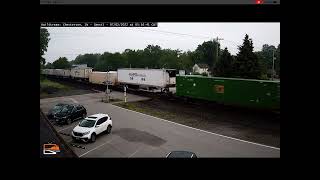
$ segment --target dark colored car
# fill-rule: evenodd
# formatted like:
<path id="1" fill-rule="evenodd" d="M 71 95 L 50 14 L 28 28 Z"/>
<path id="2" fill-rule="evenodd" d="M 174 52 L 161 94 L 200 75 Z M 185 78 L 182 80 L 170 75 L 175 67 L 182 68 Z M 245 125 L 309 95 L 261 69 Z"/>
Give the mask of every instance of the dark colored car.
<path id="1" fill-rule="evenodd" d="M 197 158 L 196 154 L 192 152 L 186 151 L 174 151 L 170 152 L 167 156 L 167 158 Z"/>
<path id="2" fill-rule="evenodd" d="M 47 116 L 49 119 L 53 119 L 55 114 L 61 111 L 63 107 L 67 105 L 68 104 L 60 103 L 56 105 L 51 109 L 50 110 L 47 115 Z"/>
<path id="3" fill-rule="evenodd" d="M 74 121 L 83 118 L 83 119 L 87 116 L 87 112 L 86 110 L 82 105 L 76 104 L 66 104 L 56 107 L 55 105 L 54 110 L 55 108 L 53 118 L 57 124 L 70 124 Z"/>

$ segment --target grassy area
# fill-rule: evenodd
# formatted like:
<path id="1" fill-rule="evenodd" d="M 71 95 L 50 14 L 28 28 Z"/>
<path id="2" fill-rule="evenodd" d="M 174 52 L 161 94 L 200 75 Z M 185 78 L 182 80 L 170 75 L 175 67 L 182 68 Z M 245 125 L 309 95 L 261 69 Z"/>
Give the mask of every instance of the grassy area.
<path id="1" fill-rule="evenodd" d="M 59 89 L 68 89 L 71 87 L 64 85 L 63 85 L 59 83 L 51 81 L 47 79 L 43 79 L 45 80 L 40 81 L 40 86 L 46 87 L 44 86 L 56 88 Z"/>
<path id="2" fill-rule="evenodd" d="M 42 79 L 44 80 L 40 80 L 40 94 L 46 95 L 56 93 L 54 92 L 63 91 L 67 91 L 71 89 L 71 87 L 55 82 L 51 81 L 47 79 Z"/>

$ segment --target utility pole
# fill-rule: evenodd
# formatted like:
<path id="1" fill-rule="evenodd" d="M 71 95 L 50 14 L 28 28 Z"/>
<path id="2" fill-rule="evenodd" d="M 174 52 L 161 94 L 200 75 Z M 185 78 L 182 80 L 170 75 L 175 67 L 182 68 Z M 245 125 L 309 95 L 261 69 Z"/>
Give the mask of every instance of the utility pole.
<path id="1" fill-rule="evenodd" d="M 127 97 L 126 93 L 127 85 L 124 85 L 124 96 L 125 104 L 127 101 Z"/>
<path id="2" fill-rule="evenodd" d="M 109 87 L 109 67 L 111 66 L 107 66 L 107 83 L 106 81 L 107 85 L 106 93 L 107 95 L 107 99 L 108 103 L 110 101 L 109 92 L 110 94 L 109 90 L 108 85 Z"/>
<path id="3" fill-rule="evenodd" d="M 214 71 L 215 63 L 217 63 L 218 59 L 218 55 L 219 49 L 218 44 L 220 44 L 219 41 L 224 39 L 220 38 L 217 36 L 215 40 L 212 40 L 216 42 L 216 61 L 217 62 L 213 63 L 213 69 Z"/>
<path id="4" fill-rule="evenodd" d="M 273 50 L 272 63 L 273 61 L 272 66 L 272 80 L 274 80 L 274 61 L 275 59 L 274 54 L 274 50 Z"/>

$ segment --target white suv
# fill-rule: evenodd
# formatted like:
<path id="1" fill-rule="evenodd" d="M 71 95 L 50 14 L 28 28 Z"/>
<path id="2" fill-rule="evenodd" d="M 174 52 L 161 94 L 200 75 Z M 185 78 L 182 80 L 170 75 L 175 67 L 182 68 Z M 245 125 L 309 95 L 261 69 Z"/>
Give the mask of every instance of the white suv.
<path id="1" fill-rule="evenodd" d="M 96 136 L 104 132 L 108 134 L 111 132 L 112 126 L 112 121 L 110 117 L 106 114 L 95 114 L 90 116 L 89 116 L 81 121 L 73 130 L 72 132 L 72 136 L 73 140 L 81 140 L 84 142 L 88 142 L 90 139 L 93 143 L 96 139 Z"/>

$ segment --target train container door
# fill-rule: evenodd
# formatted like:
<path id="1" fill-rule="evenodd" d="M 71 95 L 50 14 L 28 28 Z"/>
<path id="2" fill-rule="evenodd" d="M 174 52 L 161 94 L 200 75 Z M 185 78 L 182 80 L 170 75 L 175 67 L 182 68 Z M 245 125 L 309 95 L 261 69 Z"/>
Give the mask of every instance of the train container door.
<path id="1" fill-rule="evenodd" d="M 85 67 L 84 72 L 83 78 L 88 79 L 89 77 L 89 73 L 93 72 L 92 71 L 92 69 L 90 68 L 86 68 Z"/>
<path id="2" fill-rule="evenodd" d="M 166 82 L 168 83 L 164 86 L 172 87 L 175 87 L 176 83 L 176 78 L 177 70 L 175 69 L 167 69 L 166 72 L 168 79 Z"/>

